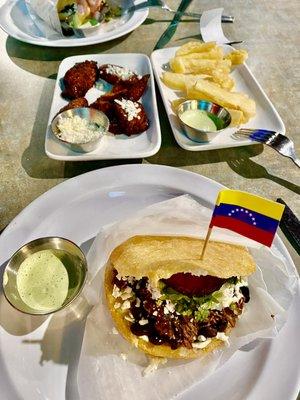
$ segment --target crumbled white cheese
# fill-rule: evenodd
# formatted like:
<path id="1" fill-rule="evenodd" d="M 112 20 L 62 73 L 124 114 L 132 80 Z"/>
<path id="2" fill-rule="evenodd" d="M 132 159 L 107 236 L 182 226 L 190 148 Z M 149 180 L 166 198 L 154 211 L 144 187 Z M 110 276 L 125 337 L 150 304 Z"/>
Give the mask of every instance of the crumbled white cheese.
<path id="1" fill-rule="evenodd" d="M 141 335 L 143 336 L 139 336 L 139 338 L 147 342 L 149 342 L 149 339 L 147 335 Z"/>
<path id="2" fill-rule="evenodd" d="M 157 310 L 153 312 L 153 315 L 156 316 L 158 315 L 158 311 Z"/>
<path id="3" fill-rule="evenodd" d="M 134 277 L 130 276 L 126 278 L 128 279 L 127 280 L 129 284 L 133 284 L 134 282 Z"/>
<path id="4" fill-rule="evenodd" d="M 217 339 L 224 341 L 228 346 L 229 344 L 229 337 L 223 332 L 218 332 L 216 338 Z"/>
<path id="5" fill-rule="evenodd" d="M 116 328 L 114 326 L 112 329 L 112 334 L 117 335 L 118 335 L 118 332 Z"/>
<path id="6" fill-rule="evenodd" d="M 139 322 L 140 325 L 144 325 L 148 324 L 149 321 L 146 319 L 143 319 L 139 320 Z"/>
<path id="7" fill-rule="evenodd" d="M 206 347 L 211 341 L 211 339 L 209 338 L 204 341 L 202 342 L 196 342 L 192 344 L 192 347 L 196 349 L 201 349 Z"/>
<path id="8" fill-rule="evenodd" d="M 121 303 L 117 302 L 114 304 L 114 308 L 117 309 L 121 307 Z"/>
<path id="9" fill-rule="evenodd" d="M 127 355 L 125 353 L 121 353 L 120 356 L 125 362 L 127 359 Z"/>
<path id="10" fill-rule="evenodd" d="M 123 80 L 127 80 L 134 76 L 136 74 L 128 68 L 124 67 L 121 67 L 116 65 L 108 64 L 106 68 L 106 73 L 112 74 L 117 76 L 121 79 Z"/>
<path id="11" fill-rule="evenodd" d="M 139 114 L 141 111 L 141 109 L 138 103 L 130 100 L 124 99 L 120 99 L 122 100 L 115 99 L 114 101 L 121 106 L 122 110 L 126 113 L 127 119 L 128 121 L 132 121 L 135 117 L 136 118 L 140 119 Z"/>
<path id="12" fill-rule="evenodd" d="M 91 122 L 84 118 L 82 118 L 77 115 L 73 115 L 69 117 L 64 117 L 60 116 L 57 123 L 57 129 L 60 131 L 56 134 L 59 139 L 66 141 L 70 143 L 74 143 L 81 144 L 90 142 L 99 139 L 101 135 L 103 135 L 104 131 L 103 127 L 97 125 Z"/>
<path id="13" fill-rule="evenodd" d="M 139 298 L 136 298 L 136 302 L 135 307 L 139 308 L 141 304 L 141 302 Z"/>
<path id="14" fill-rule="evenodd" d="M 112 296 L 115 298 L 117 298 L 121 296 L 121 292 L 117 285 L 114 285 L 113 288 Z"/>
<path id="15" fill-rule="evenodd" d="M 203 335 L 199 335 L 198 338 L 199 341 L 202 342 L 206 341 L 207 338 Z"/>
<path id="16" fill-rule="evenodd" d="M 171 301 L 167 300 L 166 299 L 166 304 L 164 308 L 164 314 L 172 313 L 175 312 L 175 307 L 173 303 Z"/>
<path id="17" fill-rule="evenodd" d="M 131 301 L 127 300 L 125 301 L 124 301 L 121 307 L 121 308 L 123 311 L 129 309 L 130 307 L 130 302 Z"/>
<path id="18" fill-rule="evenodd" d="M 244 286 L 248 286 L 248 283 L 244 280 L 240 280 L 242 281 L 238 281 L 236 285 L 233 284 L 228 282 L 224 283 L 218 292 L 219 294 L 219 303 L 215 303 L 212 309 L 222 310 L 222 309 L 230 306 L 231 304 L 239 302 L 239 301 L 243 296 L 241 292 L 240 291 L 240 287 Z"/>
<path id="19" fill-rule="evenodd" d="M 132 297 L 132 294 L 128 293 L 124 292 L 126 293 L 123 292 L 120 297 L 121 297 L 121 298 L 123 301 L 128 299 Z"/>
<path id="20" fill-rule="evenodd" d="M 151 289 L 149 290 L 151 290 L 152 298 L 152 299 L 156 300 L 161 297 L 161 293 L 159 289 L 155 288 Z"/>

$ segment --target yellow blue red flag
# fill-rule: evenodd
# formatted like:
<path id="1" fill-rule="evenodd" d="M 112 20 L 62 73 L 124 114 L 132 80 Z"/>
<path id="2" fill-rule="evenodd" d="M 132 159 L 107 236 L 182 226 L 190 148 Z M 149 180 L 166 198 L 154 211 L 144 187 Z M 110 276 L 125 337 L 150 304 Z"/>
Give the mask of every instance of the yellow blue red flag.
<path id="1" fill-rule="evenodd" d="M 270 247 L 272 244 L 275 234 L 283 213 L 285 206 L 267 199 L 245 192 L 226 189 L 219 192 L 212 218 L 210 224 L 210 228 L 216 226 L 234 231 L 244 236 Z"/>

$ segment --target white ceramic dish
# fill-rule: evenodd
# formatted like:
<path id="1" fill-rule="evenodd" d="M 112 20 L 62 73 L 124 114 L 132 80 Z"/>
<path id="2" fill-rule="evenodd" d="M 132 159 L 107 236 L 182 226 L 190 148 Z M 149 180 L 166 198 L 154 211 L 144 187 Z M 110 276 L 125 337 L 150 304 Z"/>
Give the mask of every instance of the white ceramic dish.
<path id="1" fill-rule="evenodd" d="M 155 94 L 155 87 L 151 64 L 149 58 L 142 54 L 127 53 L 129 54 L 112 54 L 86 55 L 69 57 L 63 60 L 59 67 L 55 89 L 46 132 L 45 149 L 46 153 L 50 158 L 67 161 L 82 161 L 99 160 L 141 158 L 148 157 L 154 154 L 159 150 L 161 143 L 161 134 Z M 87 60 L 95 60 L 99 65 L 109 63 L 115 64 L 129 68 L 141 75 L 150 74 L 147 90 L 142 97 L 141 101 L 146 111 L 150 124 L 148 130 L 140 134 L 129 137 L 125 135 L 108 135 L 102 138 L 99 146 L 94 151 L 87 153 L 77 153 L 69 149 L 54 136 L 51 131 L 51 121 L 56 114 L 62 107 L 68 103 L 61 95 L 61 81 L 66 71 L 76 63 Z M 99 90 L 94 87 L 88 91 L 85 97 L 90 103 L 96 100 L 104 92 Z"/>
<path id="2" fill-rule="evenodd" d="M 212 206 L 221 185 L 209 179 L 190 172 L 165 166 L 137 165 L 124 165 L 95 171 L 70 179 L 52 189 L 37 199 L 26 208 L 13 220 L 0 237 L 0 264 L 2 268 L 13 252 L 23 244 L 37 237 L 56 235 L 68 238 L 77 243 L 86 253 L 100 227 L 125 217 L 148 205 L 186 193 L 190 194 L 203 204 Z M 77 389 L 77 366 L 83 335 L 85 322 L 80 320 L 77 309 L 67 317 L 64 313 L 59 313 L 43 322 L 33 317 L 21 315 L 5 301 L 1 286 L 0 291 L 0 382 L 1 400 L 80 400 Z M 251 345 L 242 351 L 238 351 L 232 359 L 207 379 L 194 386 L 178 398 L 185 400 L 220 400 L 224 399 L 245 400 L 271 399 L 276 400 L 295 400 L 300 386 L 300 353 L 298 333 L 300 329 L 300 319 L 298 307 L 300 298 L 299 291 L 289 312 L 288 320 L 278 336 L 272 340 L 265 340 L 253 349 Z M 291 259 L 280 238 L 276 236 L 274 244 L 285 258 L 289 269 L 295 268 Z"/>
<path id="3" fill-rule="evenodd" d="M 169 62 L 170 58 L 174 57 L 176 51 L 179 47 L 173 47 L 154 51 L 151 56 L 151 60 L 154 72 L 174 136 L 179 146 L 187 150 L 192 151 L 210 150 L 223 148 L 234 147 L 253 144 L 251 140 L 234 140 L 231 136 L 236 130 L 236 128 L 226 129 L 222 134 L 217 136 L 209 143 L 200 144 L 189 139 L 184 133 L 180 125 L 177 117 L 171 107 L 171 101 L 181 96 L 178 94 L 181 93 L 168 88 L 161 80 L 160 77 L 164 71 L 163 66 Z M 243 126 L 249 128 L 262 128 L 276 131 L 285 134 L 285 127 L 283 121 L 276 110 L 255 78 L 246 64 L 238 66 L 233 72 L 232 75 L 236 83 L 236 91 L 248 94 L 256 103 L 256 116 Z M 225 53 L 233 49 L 233 48 L 227 45 L 221 45 L 224 49 Z"/>
<path id="4" fill-rule="evenodd" d="M 135 12 L 101 25 L 97 28 L 84 31 L 84 37 L 63 37 L 53 40 L 47 39 L 33 23 L 31 18 L 28 13 L 24 0 L 0 0 L 0 28 L 4 30 L 7 34 L 18 40 L 29 43 L 41 46 L 58 47 L 74 47 L 83 46 L 106 42 L 123 36 L 134 30 L 144 22 L 148 15 L 148 9 L 142 9 Z M 123 9 L 128 8 L 133 4 L 137 5 L 144 0 L 122 0 Z"/>

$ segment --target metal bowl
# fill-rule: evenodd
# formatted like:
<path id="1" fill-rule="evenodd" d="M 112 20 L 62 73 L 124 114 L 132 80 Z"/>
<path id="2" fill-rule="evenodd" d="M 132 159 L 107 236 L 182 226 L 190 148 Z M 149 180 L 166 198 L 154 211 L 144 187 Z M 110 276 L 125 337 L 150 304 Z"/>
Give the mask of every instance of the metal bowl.
<path id="1" fill-rule="evenodd" d="M 231 122 L 231 116 L 229 111 L 217 104 L 204 100 L 187 100 L 179 105 L 177 112 L 181 125 L 188 138 L 196 142 L 209 142 L 221 132 L 229 126 Z M 217 130 L 215 131 L 206 131 L 199 128 L 195 128 L 188 125 L 182 121 L 182 115 L 185 111 L 190 110 L 195 110 L 198 109 L 206 112 L 210 119 L 216 124 Z"/>
<path id="2" fill-rule="evenodd" d="M 109 125 L 109 120 L 107 116 L 102 112 L 98 110 L 92 108 L 86 107 L 76 108 L 64 111 L 56 115 L 52 121 L 51 126 L 52 131 L 54 135 L 59 141 L 63 143 L 73 151 L 78 152 L 90 152 L 96 149 L 100 142 L 103 135 L 108 131 Z M 58 136 L 59 132 L 57 126 L 59 118 L 70 117 L 77 116 L 87 120 L 92 123 L 99 125 L 99 137 L 95 140 L 84 143 L 73 143 L 63 140 Z"/>
<path id="3" fill-rule="evenodd" d="M 24 245 L 14 253 L 5 268 L 3 278 L 3 288 L 5 297 L 12 306 L 23 313 L 34 315 L 47 315 L 62 309 L 66 307 L 78 297 L 85 283 L 87 272 L 87 262 L 84 254 L 78 246 L 70 240 L 58 237 L 46 237 L 34 240 Z M 22 262 L 29 256 L 41 250 L 51 250 L 63 263 L 67 271 L 69 279 L 69 285 L 66 297 L 62 305 L 57 308 L 44 310 L 31 308 L 30 306 L 23 302 L 19 293 L 17 285 L 17 273 Z"/>

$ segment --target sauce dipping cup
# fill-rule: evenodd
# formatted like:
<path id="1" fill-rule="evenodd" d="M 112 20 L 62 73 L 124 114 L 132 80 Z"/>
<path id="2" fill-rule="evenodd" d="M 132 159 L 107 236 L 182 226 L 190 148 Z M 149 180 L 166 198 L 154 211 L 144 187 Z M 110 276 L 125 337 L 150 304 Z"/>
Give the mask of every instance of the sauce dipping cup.
<path id="1" fill-rule="evenodd" d="M 204 143 L 209 142 L 213 139 L 223 131 L 230 125 L 231 121 L 231 116 L 228 110 L 217 104 L 204 100 L 187 100 L 180 104 L 177 110 L 178 118 L 179 116 L 180 123 L 184 131 L 188 138 L 196 142 Z M 188 125 L 182 120 L 182 116 L 184 112 L 189 110 L 200 110 L 206 113 L 209 118 L 213 121 L 216 126 L 217 130 L 215 131 L 207 131 L 200 128 L 196 128 Z"/>
<path id="2" fill-rule="evenodd" d="M 3 288 L 5 297 L 12 306 L 21 312 L 32 315 L 45 315 L 53 313 L 66 307 L 78 297 L 85 283 L 87 275 L 87 262 L 84 254 L 78 246 L 70 240 L 58 237 L 46 237 L 34 240 L 24 245 L 14 253 L 5 268 L 3 278 Z M 23 301 L 20 295 L 17 284 L 17 276 L 21 263 L 27 258 L 37 252 L 48 249 L 61 260 L 68 274 L 68 288 L 65 300 L 59 307 L 52 309 L 40 309 L 32 308 Z"/>
<path id="3" fill-rule="evenodd" d="M 51 128 L 52 132 L 57 139 L 73 151 L 83 153 L 90 152 L 96 149 L 99 144 L 101 140 L 103 135 L 108 131 L 109 125 L 109 120 L 107 116 L 102 112 L 93 108 L 85 107 L 76 108 L 64 111 L 60 113 L 55 116 L 51 123 Z M 64 140 L 59 137 L 60 132 L 57 126 L 60 118 L 71 118 L 77 116 L 88 121 L 90 123 L 99 125 L 99 136 L 97 139 L 82 143 L 78 142 L 75 143 Z"/>

